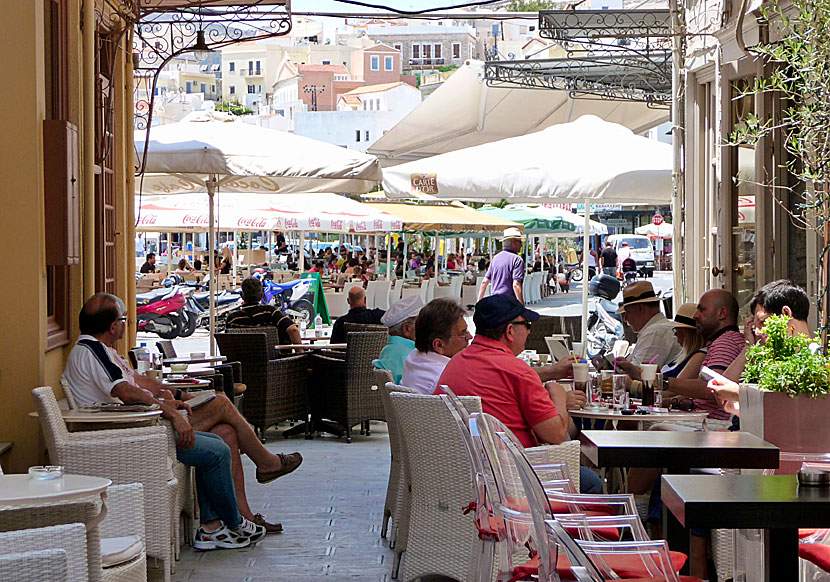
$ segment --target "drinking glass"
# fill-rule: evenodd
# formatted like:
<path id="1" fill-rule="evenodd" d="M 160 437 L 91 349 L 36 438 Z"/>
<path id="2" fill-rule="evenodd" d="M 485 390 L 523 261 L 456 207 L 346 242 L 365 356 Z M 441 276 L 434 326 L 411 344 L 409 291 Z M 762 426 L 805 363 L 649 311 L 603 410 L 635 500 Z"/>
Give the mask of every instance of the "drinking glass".
<path id="1" fill-rule="evenodd" d="M 663 407 L 663 396 L 662 392 L 663 384 L 663 376 L 662 372 L 657 372 L 656 377 L 654 383 L 654 407 Z"/>
<path id="2" fill-rule="evenodd" d="M 628 399 L 627 384 L 628 376 L 625 374 L 615 374 L 612 376 L 613 388 L 613 407 L 619 409 L 625 409 L 628 405 Z"/>
<path id="3" fill-rule="evenodd" d="M 657 371 L 657 366 L 654 364 L 643 364 L 640 366 L 641 370 L 641 379 L 643 383 L 642 392 L 642 404 L 645 406 L 655 406 L 654 390 Z"/>
<path id="4" fill-rule="evenodd" d="M 602 400 L 602 378 L 600 374 L 591 372 L 588 384 L 588 407 L 595 409 L 601 408 L 604 404 Z"/>
<path id="5" fill-rule="evenodd" d="M 587 386 L 589 378 L 589 367 L 587 363 L 575 363 L 572 365 L 574 380 L 574 388 L 587 393 Z"/>

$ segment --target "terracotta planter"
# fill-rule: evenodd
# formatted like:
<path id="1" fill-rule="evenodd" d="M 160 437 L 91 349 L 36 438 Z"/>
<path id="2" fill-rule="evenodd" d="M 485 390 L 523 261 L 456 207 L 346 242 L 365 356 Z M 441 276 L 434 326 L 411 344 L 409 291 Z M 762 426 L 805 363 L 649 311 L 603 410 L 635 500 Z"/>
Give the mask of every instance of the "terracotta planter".
<path id="1" fill-rule="evenodd" d="M 830 396 L 819 398 L 804 396 L 791 397 L 783 393 L 761 390 L 754 384 L 741 385 L 740 399 L 741 430 L 752 433 L 777 446 L 784 452 L 825 453 L 830 452 Z"/>

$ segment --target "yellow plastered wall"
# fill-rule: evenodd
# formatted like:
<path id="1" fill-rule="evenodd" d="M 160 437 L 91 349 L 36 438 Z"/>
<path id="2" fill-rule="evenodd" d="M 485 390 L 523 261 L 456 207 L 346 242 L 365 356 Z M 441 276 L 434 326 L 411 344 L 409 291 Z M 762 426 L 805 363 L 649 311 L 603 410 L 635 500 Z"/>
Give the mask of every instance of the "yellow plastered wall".
<path id="1" fill-rule="evenodd" d="M 30 390 L 43 382 L 46 325 L 42 155 L 42 123 L 45 113 L 44 81 L 43 2 L 19 2 L 0 19 L 0 53 L 5 55 L 2 66 L 4 78 L 14 79 L 15 91 L 0 91 L 0 247 L 5 258 L 0 293 L 0 433 L 0 440 L 14 442 L 14 449 L 3 460 L 4 469 L 19 471 L 38 458 L 37 424 L 27 414 L 34 408 Z"/>

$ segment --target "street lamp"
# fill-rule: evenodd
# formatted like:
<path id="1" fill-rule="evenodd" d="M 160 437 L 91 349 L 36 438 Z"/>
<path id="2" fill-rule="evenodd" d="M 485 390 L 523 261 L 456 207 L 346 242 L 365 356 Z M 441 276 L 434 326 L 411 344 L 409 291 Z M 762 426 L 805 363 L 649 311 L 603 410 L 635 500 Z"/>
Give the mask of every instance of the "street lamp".
<path id="1" fill-rule="evenodd" d="M 206 43 L 204 32 L 201 28 L 197 32 L 196 42 L 186 50 L 194 54 L 195 59 L 199 62 L 206 60 L 213 51 Z"/>
<path id="2" fill-rule="evenodd" d="M 302 89 L 306 93 L 311 93 L 311 111 L 317 111 L 317 95 L 323 93 L 325 90 L 325 86 L 307 85 Z"/>

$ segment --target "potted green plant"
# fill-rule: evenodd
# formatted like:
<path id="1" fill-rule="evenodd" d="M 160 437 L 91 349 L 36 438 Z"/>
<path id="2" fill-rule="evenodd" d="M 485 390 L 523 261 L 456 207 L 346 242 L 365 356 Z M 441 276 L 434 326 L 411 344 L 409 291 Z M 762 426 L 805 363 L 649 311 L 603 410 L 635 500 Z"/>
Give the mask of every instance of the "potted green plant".
<path id="1" fill-rule="evenodd" d="M 818 339 L 795 333 L 786 316 L 771 316 L 765 321 L 763 329 L 766 339 L 747 349 L 747 363 L 743 374 L 740 396 L 741 428 L 758 436 L 787 452 L 830 452 L 830 399 L 825 397 L 830 389 L 830 359 L 818 350 Z"/>

